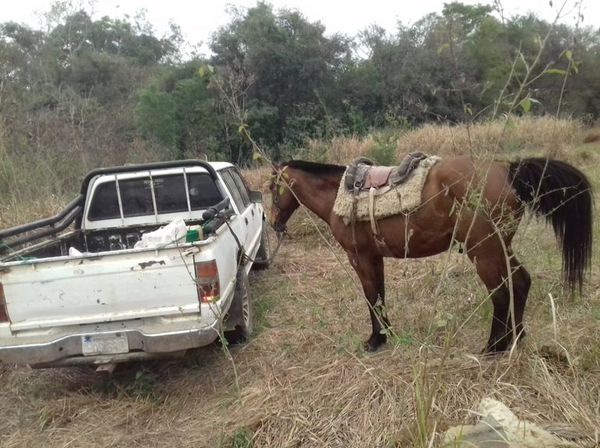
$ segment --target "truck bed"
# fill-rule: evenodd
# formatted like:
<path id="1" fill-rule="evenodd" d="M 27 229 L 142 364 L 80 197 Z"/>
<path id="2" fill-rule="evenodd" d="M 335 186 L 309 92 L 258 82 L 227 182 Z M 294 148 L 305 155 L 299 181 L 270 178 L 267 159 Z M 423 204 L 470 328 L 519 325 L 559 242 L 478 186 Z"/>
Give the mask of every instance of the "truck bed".
<path id="1" fill-rule="evenodd" d="M 133 249 L 136 243 L 141 240 L 143 234 L 158 229 L 159 225 L 137 226 L 118 228 L 94 230 L 85 230 L 79 229 L 60 235 L 11 253 L 0 259 L 1 262 L 48 258 L 65 256 L 69 254 L 69 249 L 73 248 L 82 253 L 97 253 Z M 193 221 L 188 222 L 189 226 L 197 223 Z"/>

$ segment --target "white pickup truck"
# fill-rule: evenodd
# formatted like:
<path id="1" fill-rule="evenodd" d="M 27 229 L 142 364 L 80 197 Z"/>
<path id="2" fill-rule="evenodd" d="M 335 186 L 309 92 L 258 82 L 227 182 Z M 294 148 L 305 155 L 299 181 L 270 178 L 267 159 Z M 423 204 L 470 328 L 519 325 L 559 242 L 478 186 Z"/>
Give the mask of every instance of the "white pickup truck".
<path id="1" fill-rule="evenodd" d="M 0 361 L 46 367 L 83 364 L 110 365 L 120 362 L 184 353 L 188 349 L 210 344 L 223 333 L 234 341 L 245 340 L 253 329 L 247 275 L 253 264 L 265 266 L 269 259 L 265 219 L 260 192 L 249 191 L 237 168 L 229 163 L 187 160 L 99 169 L 90 172 L 83 182 L 81 194 L 55 217 L 0 231 L 0 287 Z M 180 222 L 179 233 L 164 241 L 148 238 L 175 222 Z"/>

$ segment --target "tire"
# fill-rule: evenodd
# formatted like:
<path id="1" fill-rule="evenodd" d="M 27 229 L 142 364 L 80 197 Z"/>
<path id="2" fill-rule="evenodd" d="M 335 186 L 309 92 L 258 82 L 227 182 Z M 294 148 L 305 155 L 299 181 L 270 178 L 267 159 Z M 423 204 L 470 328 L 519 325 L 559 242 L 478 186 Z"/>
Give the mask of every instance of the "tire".
<path id="1" fill-rule="evenodd" d="M 254 259 L 253 268 L 258 270 L 267 269 L 270 264 L 270 255 L 271 257 L 270 243 L 267 231 L 267 226 L 265 221 L 263 221 L 260 243 L 258 250 Z"/>
<path id="2" fill-rule="evenodd" d="M 249 290 L 249 284 L 248 277 L 243 267 L 240 267 L 236 277 L 236 283 L 234 295 L 231 305 L 229 309 L 225 323 L 225 328 L 229 328 L 224 333 L 226 341 L 230 344 L 242 344 L 248 341 L 253 331 L 253 320 L 252 303 Z"/>

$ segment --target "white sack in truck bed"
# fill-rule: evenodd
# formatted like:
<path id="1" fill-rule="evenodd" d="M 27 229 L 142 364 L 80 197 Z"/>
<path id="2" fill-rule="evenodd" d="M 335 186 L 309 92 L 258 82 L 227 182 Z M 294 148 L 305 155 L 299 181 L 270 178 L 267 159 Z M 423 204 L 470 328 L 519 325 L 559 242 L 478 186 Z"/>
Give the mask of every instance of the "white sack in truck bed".
<path id="1" fill-rule="evenodd" d="M 167 225 L 160 228 L 154 231 L 143 234 L 140 241 L 137 242 L 134 247 L 135 249 L 161 247 L 178 241 L 186 237 L 187 227 L 183 219 L 175 219 Z"/>

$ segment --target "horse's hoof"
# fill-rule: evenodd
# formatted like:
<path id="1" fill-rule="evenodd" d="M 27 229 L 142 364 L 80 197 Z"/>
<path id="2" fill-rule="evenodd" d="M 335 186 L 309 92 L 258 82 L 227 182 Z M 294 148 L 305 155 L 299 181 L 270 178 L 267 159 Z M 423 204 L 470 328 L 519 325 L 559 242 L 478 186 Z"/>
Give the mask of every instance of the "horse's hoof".
<path id="1" fill-rule="evenodd" d="M 387 339 L 386 335 L 382 334 L 377 334 L 371 336 L 364 344 L 364 351 L 371 353 L 376 352 L 382 345 L 386 343 Z"/>
<path id="2" fill-rule="evenodd" d="M 487 356 L 491 356 L 503 353 L 510 347 L 509 342 L 506 337 L 495 340 L 489 340 L 482 352 L 482 354 Z"/>
<path id="3" fill-rule="evenodd" d="M 363 345 L 364 352 L 371 353 L 373 353 L 377 351 L 379 347 L 380 346 L 375 346 L 370 343 L 369 341 L 366 341 Z"/>
<path id="4" fill-rule="evenodd" d="M 483 350 L 482 354 L 486 355 L 491 356 L 504 353 L 512 349 L 513 341 L 512 335 L 506 335 L 498 339 L 488 341 L 487 347 Z M 517 335 L 517 345 L 520 345 L 525 338 L 526 337 L 526 333 L 524 329 L 521 329 Z"/>
<path id="5" fill-rule="evenodd" d="M 503 342 L 497 342 L 494 344 L 490 344 L 489 342 L 482 352 L 483 355 L 490 356 L 498 355 L 503 353 L 507 351 L 510 347 L 510 346 Z"/>
<path id="6" fill-rule="evenodd" d="M 500 357 L 507 352 L 504 350 L 491 350 L 490 348 L 486 347 L 481 352 L 481 356 L 484 358 L 488 358 L 488 359 Z"/>

